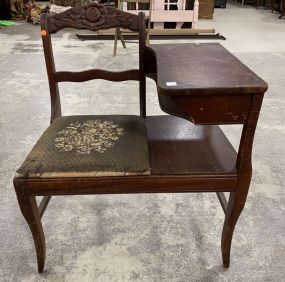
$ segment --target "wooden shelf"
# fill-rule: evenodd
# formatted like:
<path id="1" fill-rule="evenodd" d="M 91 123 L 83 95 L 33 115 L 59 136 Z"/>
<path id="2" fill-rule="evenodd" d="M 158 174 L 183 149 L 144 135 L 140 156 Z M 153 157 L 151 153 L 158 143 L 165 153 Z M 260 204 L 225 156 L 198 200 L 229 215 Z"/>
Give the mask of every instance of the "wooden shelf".
<path id="1" fill-rule="evenodd" d="M 236 167 L 235 168 L 237 153 L 219 127 L 215 125 L 195 125 L 190 122 L 178 117 L 170 116 L 151 116 L 146 118 L 147 127 L 150 149 L 151 175 L 172 175 L 215 174 L 237 174 Z"/>

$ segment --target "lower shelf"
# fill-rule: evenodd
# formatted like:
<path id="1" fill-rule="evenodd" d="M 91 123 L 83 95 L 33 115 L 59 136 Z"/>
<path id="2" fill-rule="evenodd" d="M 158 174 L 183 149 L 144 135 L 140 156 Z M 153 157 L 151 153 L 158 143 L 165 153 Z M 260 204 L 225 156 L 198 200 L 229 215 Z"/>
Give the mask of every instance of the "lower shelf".
<path id="1" fill-rule="evenodd" d="M 206 174 L 236 174 L 236 161 L 237 153 L 220 128 L 215 125 L 195 125 L 190 122 L 180 118 L 172 116 L 151 116 L 146 118 L 146 122 L 150 148 L 151 175 L 188 175 L 197 174 L 201 175 Z"/>

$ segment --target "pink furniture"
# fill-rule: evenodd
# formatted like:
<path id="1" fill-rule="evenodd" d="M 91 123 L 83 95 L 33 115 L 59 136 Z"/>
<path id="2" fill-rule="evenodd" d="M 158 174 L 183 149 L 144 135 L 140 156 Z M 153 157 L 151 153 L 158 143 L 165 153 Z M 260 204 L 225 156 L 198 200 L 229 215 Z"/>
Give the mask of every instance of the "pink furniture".
<path id="1" fill-rule="evenodd" d="M 192 28 L 196 28 L 198 22 L 199 4 L 198 0 L 195 0 L 194 5 L 194 10 L 186 10 L 186 0 L 178 0 L 177 3 L 170 3 L 170 0 L 154 0 L 153 11 L 152 16 L 152 20 L 155 29 L 163 29 L 164 22 L 177 22 L 176 29 L 180 29 L 184 22 L 192 22 Z M 178 10 L 170 10 L 171 5 L 177 5 Z M 164 9 L 166 4 L 167 6 L 167 10 Z"/>
<path id="2" fill-rule="evenodd" d="M 182 24 L 185 22 L 192 22 L 192 29 L 197 27 L 198 19 L 199 8 L 199 4 L 198 0 L 195 0 L 194 5 L 194 10 L 186 10 L 186 0 L 178 0 L 177 3 L 171 3 L 170 0 L 153 0 L 151 19 L 151 22 L 153 22 L 153 28 L 157 30 L 158 29 L 164 29 L 164 22 L 177 22 L 176 29 L 181 29 Z M 137 14 L 142 11 L 143 11 L 148 18 L 149 10 L 139 10 L 139 6 L 137 5 L 133 8 L 127 7 L 127 5 L 124 5 L 123 10 L 132 13 Z M 170 6 L 177 6 L 177 10 L 170 10 Z M 165 7 L 167 8 L 165 11 Z"/>

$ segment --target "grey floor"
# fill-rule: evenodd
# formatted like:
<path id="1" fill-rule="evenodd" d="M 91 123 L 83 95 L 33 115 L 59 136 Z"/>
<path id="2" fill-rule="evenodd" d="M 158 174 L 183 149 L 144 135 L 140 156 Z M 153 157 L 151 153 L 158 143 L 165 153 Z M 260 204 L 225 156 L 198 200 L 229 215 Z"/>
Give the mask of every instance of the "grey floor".
<path id="1" fill-rule="evenodd" d="M 247 204 L 236 228 L 233 240 L 231 267 L 227 270 L 221 267 L 220 242 L 223 219 L 223 213 L 214 194 L 184 194 L 120 195 L 56 197 L 52 199 L 43 219 L 47 248 L 46 270 L 41 276 L 37 273 L 35 252 L 30 232 L 19 210 L 12 184 L 12 179 L 15 171 L 49 122 L 49 93 L 38 26 L 20 23 L 13 27 L 0 29 L 0 124 L 1 132 L 0 165 L 0 281 L 185 281 L 284 281 L 285 271 L 285 228 L 284 224 L 285 206 L 284 188 L 285 180 L 285 123 L 285 20 L 280 20 L 268 10 L 229 5 L 224 9 L 215 9 L 215 20 L 199 22 L 199 27 L 213 27 L 228 39 L 220 42 L 269 83 L 269 90 L 265 97 L 254 144 L 253 161 L 254 172 Z M 61 87 L 64 114 L 121 113 L 138 114 L 138 83 L 107 84 L 101 81 L 78 85 L 64 83 Z M 112 42 L 79 42 L 69 31 L 56 37 L 54 41 L 58 69 L 70 68 L 75 70 L 100 66 L 112 69 L 127 68 L 137 64 L 137 45 L 129 45 L 125 51 L 119 46 L 117 58 L 112 59 Z M 156 96 L 154 83 L 148 80 L 148 114 L 161 114 Z M 236 145 L 239 137 L 240 128 L 233 127 L 225 129 L 231 141 Z"/>

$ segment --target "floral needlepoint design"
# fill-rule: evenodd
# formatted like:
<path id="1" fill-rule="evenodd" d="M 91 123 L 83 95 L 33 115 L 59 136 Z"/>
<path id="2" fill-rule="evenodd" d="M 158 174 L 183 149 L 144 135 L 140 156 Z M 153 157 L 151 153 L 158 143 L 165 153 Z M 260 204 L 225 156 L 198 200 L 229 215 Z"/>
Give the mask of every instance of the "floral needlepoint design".
<path id="1" fill-rule="evenodd" d="M 90 154 L 92 150 L 103 153 L 114 145 L 117 140 L 123 135 L 124 130 L 117 124 L 111 121 L 103 121 L 99 119 L 94 120 L 87 120 L 82 123 L 78 122 L 73 123 L 68 126 L 57 134 L 58 136 L 55 140 L 55 146 L 61 150 L 59 151 L 76 151 L 77 154 Z"/>

